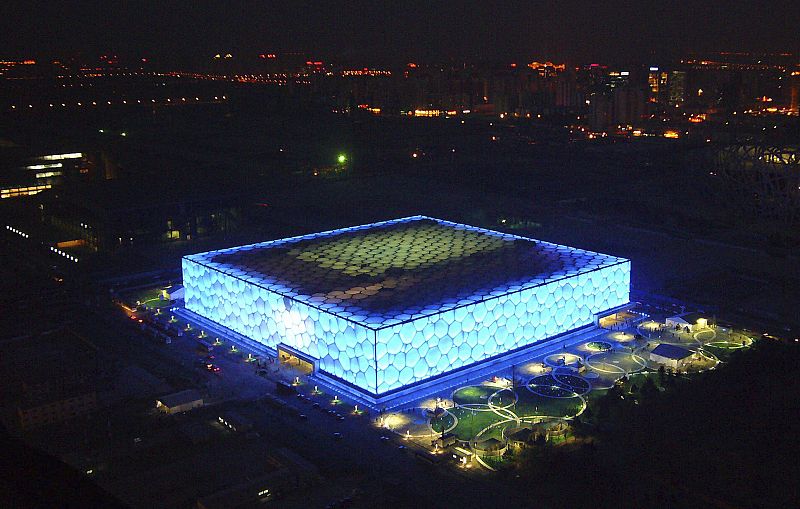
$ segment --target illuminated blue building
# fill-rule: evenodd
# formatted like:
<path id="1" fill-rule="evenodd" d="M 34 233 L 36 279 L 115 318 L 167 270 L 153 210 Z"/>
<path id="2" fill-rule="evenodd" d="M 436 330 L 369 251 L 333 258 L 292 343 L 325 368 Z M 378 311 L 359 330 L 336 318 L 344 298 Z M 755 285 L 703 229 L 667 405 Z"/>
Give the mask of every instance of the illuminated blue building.
<path id="1" fill-rule="evenodd" d="M 182 258 L 185 308 L 275 350 L 282 349 L 310 359 L 320 374 L 377 401 L 411 386 L 491 358 L 495 358 L 594 323 L 597 315 L 629 303 L 630 267 L 629 260 L 421 216 L 407 218 L 192 255 Z"/>

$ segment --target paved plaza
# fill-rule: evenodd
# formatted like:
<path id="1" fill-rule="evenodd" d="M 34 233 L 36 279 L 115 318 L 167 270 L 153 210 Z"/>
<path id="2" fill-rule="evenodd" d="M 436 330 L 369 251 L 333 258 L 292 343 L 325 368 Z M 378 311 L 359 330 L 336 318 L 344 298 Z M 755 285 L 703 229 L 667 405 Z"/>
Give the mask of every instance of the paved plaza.
<path id="1" fill-rule="evenodd" d="M 445 453 L 440 438 L 452 436 L 456 446 L 469 451 L 479 451 L 487 443 L 502 445 L 503 455 L 475 454 L 469 465 L 493 470 L 499 467 L 514 451 L 506 446 L 520 436 L 541 435 L 555 444 L 566 439 L 571 421 L 583 414 L 592 400 L 599 398 L 619 382 L 636 379 L 638 384 L 647 376 L 657 381 L 661 366 L 650 359 L 650 352 L 660 344 L 673 345 L 692 352 L 691 359 L 677 375 L 690 376 L 715 368 L 734 352 L 752 345 L 754 339 L 745 332 L 713 326 L 689 332 L 666 327 L 664 321 L 644 317 L 627 325 L 615 325 L 615 330 L 596 328 L 571 336 L 563 341 L 550 342 L 539 352 L 514 364 L 481 371 L 435 393 L 427 392 L 416 399 L 412 395 L 399 407 L 384 411 L 371 411 L 299 365 L 273 358 L 254 350 L 252 343 L 241 343 L 242 338 L 223 329 L 207 329 L 208 322 L 192 322 L 192 316 L 184 313 L 178 307 L 167 308 L 157 301 L 158 316 L 184 335 L 214 342 L 217 353 L 253 366 L 256 372 L 269 379 L 291 384 L 301 397 L 337 414 L 361 416 L 362 425 L 384 430 L 401 442 L 434 456 Z"/>

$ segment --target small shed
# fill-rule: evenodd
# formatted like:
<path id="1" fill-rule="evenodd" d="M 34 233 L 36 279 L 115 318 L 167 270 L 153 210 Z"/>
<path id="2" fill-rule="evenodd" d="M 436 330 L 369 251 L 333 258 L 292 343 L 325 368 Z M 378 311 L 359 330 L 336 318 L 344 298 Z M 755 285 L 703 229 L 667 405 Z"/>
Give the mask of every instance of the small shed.
<path id="1" fill-rule="evenodd" d="M 193 389 L 189 389 L 182 391 L 166 395 L 160 398 L 156 402 L 156 408 L 162 412 L 170 415 L 187 411 L 199 407 L 203 407 L 203 399 L 199 392 Z"/>
<path id="2" fill-rule="evenodd" d="M 533 429 L 529 427 L 519 427 L 517 428 L 511 428 L 506 430 L 506 435 L 509 445 L 519 448 L 525 447 L 533 440 L 535 433 Z"/>
<path id="3" fill-rule="evenodd" d="M 507 449 L 507 443 L 496 438 L 492 437 L 485 440 L 474 442 L 473 449 L 478 456 L 487 456 L 498 457 L 503 455 Z"/>
<path id="4" fill-rule="evenodd" d="M 457 436 L 453 433 L 445 433 L 435 440 L 435 444 L 441 448 L 445 448 L 455 444 L 457 441 Z"/>
<path id="5" fill-rule="evenodd" d="M 452 449 L 452 457 L 457 461 L 463 465 L 467 465 L 472 462 L 473 454 L 471 451 L 457 446 Z"/>

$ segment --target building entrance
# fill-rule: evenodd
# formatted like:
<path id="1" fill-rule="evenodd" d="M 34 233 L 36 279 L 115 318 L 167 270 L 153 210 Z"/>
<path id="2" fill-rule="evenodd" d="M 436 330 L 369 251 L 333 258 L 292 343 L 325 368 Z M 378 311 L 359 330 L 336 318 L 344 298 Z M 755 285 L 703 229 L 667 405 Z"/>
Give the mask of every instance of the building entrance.
<path id="1" fill-rule="evenodd" d="M 316 366 L 315 359 L 308 357 L 282 344 L 277 348 L 279 362 L 283 366 L 289 367 L 297 371 L 301 374 L 308 375 L 314 373 Z"/>

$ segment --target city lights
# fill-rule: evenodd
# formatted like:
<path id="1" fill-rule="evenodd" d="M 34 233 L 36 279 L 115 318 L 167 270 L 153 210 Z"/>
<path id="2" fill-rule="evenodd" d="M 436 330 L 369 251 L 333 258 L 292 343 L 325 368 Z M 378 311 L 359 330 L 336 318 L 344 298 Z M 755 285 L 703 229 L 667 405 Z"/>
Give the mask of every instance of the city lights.
<path id="1" fill-rule="evenodd" d="M 82 158 L 84 153 L 78 152 L 73 153 L 68 153 L 47 155 L 39 157 L 40 160 L 56 160 L 71 159 Z"/>

